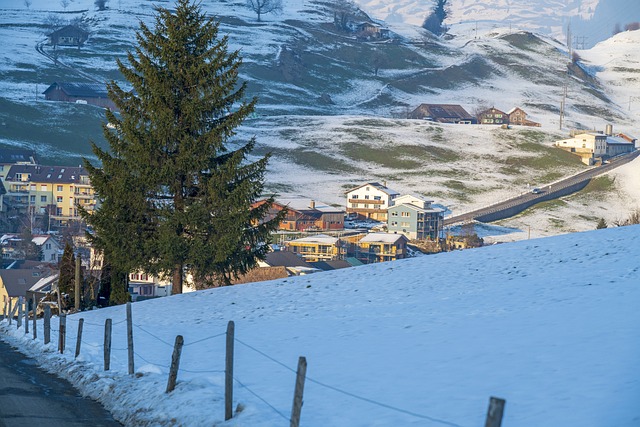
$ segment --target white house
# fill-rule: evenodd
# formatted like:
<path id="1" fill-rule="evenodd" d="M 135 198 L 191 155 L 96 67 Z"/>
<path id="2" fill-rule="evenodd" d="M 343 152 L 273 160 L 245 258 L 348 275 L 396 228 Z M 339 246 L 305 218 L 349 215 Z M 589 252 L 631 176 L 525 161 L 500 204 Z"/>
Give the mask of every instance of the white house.
<path id="1" fill-rule="evenodd" d="M 355 214 L 358 218 L 365 219 L 372 219 L 378 221 L 387 221 L 387 209 L 394 204 L 394 200 L 401 194 L 386 187 L 386 183 L 370 182 L 349 190 L 346 192 L 347 200 L 347 214 Z"/>
<path id="2" fill-rule="evenodd" d="M 64 250 L 63 246 L 59 243 L 57 239 L 50 235 L 37 235 L 32 237 L 32 242 L 41 248 L 43 256 L 43 261 L 55 263 L 59 262 L 62 256 Z"/>
<path id="3" fill-rule="evenodd" d="M 150 298 L 167 296 L 171 295 L 172 285 L 170 281 L 161 279 L 155 276 L 141 272 L 136 272 L 134 273 L 130 273 L 128 279 L 128 289 L 133 301 Z"/>

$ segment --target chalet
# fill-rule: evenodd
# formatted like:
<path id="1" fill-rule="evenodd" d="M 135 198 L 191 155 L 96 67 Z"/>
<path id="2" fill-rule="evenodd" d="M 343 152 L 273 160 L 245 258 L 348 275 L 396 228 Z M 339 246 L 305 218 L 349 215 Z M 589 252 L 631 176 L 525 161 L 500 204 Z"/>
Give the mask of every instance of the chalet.
<path id="1" fill-rule="evenodd" d="M 414 240 L 438 240 L 441 231 L 444 219 L 444 210 L 439 208 L 435 208 L 431 206 L 432 201 L 428 201 L 408 195 L 395 198 L 393 206 L 389 207 L 387 224 L 389 233 L 403 234 L 408 238 Z"/>
<path id="2" fill-rule="evenodd" d="M 519 107 L 515 107 L 507 113 L 508 117 L 509 124 L 514 125 L 525 126 L 540 127 L 542 124 L 527 119 L 527 113 Z"/>
<path id="3" fill-rule="evenodd" d="M 285 242 L 287 250 L 302 257 L 307 262 L 325 261 L 343 259 L 346 253 L 343 242 L 339 238 L 321 234 L 316 235 Z"/>
<path id="4" fill-rule="evenodd" d="M 442 123 L 468 124 L 472 124 L 476 123 L 476 119 L 469 114 L 462 106 L 454 104 L 422 104 L 410 113 L 408 118 L 413 119 L 422 119 Z"/>
<path id="5" fill-rule="evenodd" d="M 87 39 L 90 33 L 74 25 L 68 25 L 47 35 L 48 39 L 48 44 L 54 46 L 82 46 Z"/>
<path id="6" fill-rule="evenodd" d="M 390 261 L 407 258 L 407 246 L 408 238 L 401 234 L 395 234 L 378 232 L 376 233 L 370 233 L 364 236 L 358 243 L 356 253 L 356 258 L 364 263 L 372 263 Z"/>
<path id="7" fill-rule="evenodd" d="M 509 124 L 509 115 L 506 113 L 493 107 L 479 113 L 477 118 L 478 124 L 485 124 L 498 125 Z"/>
<path id="8" fill-rule="evenodd" d="M 382 26 L 369 22 L 362 22 L 355 25 L 356 37 L 361 40 L 381 40 L 390 38 L 390 31 Z"/>
<path id="9" fill-rule="evenodd" d="M 279 199 L 273 203 L 264 219 L 266 221 L 274 218 L 277 213 L 286 208 L 287 212 L 285 219 L 279 225 L 279 230 L 298 231 L 336 231 L 344 229 L 344 211 L 339 208 L 332 207 L 314 200 L 299 198 L 294 198 L 290 199 Z M 266 203 L 266 200 L 261 200 L 254 203 L 254 207 Z"/>
<path id="10" fill-rule="evenodd" d="M 346 211 L 348 215 L 354 215 L 361 219 L 370 219 L 378 221 L 387 221 L 387 209 L 394 204 L 393 200 L 401 194 L 386 187 L 386 183 L 371 182 L 359 186 L 347 191 L 347 207 Z"/>
<path id="11" fill-rule="evenodd" d="M 108 96 L 106 86 L 102 84 L 70 83 L 62 83 L 54 82 L 43 92 L 46 100 L 53 101 L 72 102 L 80 104 L 87 104 L 109 109 L 116 110 L 115 104 Z"/>
<path id="12" fill-rule="evenodd" d="M 0 269 L 0 304 L 8 303 L 10 299 L 14 306 L 20 296 L 25 298 L 29 290 L 42 278 L 53 274 L 51 270 L 43 264 L 41 262 L 37 267 L 23 268 Z"/>

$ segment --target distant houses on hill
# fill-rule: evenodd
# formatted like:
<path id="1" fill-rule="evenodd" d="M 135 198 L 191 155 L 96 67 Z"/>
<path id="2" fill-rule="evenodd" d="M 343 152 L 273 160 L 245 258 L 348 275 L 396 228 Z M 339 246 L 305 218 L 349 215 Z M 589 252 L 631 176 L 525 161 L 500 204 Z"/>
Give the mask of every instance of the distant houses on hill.
<path id="1" fill-rule="evenodd" d="M 502 111 L 494 107 L 481 111 L 474 117 L 461 106 L 456 104 L 421 104 L 407 116 L 411 119 L 421 119 L 441 123 L 466 124 L 512 125 L 540 127 L 542 125 L 527 118 L 528 114 L 520 107 L 516 107 L 507 112 Z"/>
<path id="2" fill-rule="evenodd" d="M 87 83 L 82 83 L 54 82 L 43 92 L 46 100 L 55 101 L 71 102 L 81 104 L 89 104 L 104 108 L 108 108 L 112 110 L 116 110 L 115 104 L 108 96 L 107 90 L 105 84 Z"/>
<path id="3" fill-rule="evenodd" d="M 75 25 L 68 25 L 46 35 L 48 36 L 48 44 L 55 46 L 82 46 L 89 36 L 90 33 Z"/>

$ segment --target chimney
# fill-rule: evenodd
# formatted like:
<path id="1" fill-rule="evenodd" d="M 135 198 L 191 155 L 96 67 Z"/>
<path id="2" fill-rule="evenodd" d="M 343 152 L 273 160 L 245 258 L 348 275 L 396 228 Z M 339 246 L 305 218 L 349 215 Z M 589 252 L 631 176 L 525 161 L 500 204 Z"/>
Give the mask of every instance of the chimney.
<path id="1" fill-rule="evenodd" d="M 386 187 L 387 187 L 387 181 L 385 181 L 387 180 L 383 181 L 383 186 Z"/>
<path id="2" fill-rule="evenodd" d="M 311 200 L 309 206 L 311 209 L 315 209 L 315 201 L 313 200 Z"/>
<path id="3" fill-rule="evenodd" d="M 608 136 L 612 136 L 613 134 L 613 125 L 611 124 L 607 124 L 606 126 L 605 135 Z"/>

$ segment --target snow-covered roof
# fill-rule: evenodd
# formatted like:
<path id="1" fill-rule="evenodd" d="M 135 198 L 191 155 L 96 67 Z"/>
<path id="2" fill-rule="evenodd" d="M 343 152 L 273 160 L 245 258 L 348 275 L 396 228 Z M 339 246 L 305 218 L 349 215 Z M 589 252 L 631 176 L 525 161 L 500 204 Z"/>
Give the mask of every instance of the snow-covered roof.
<path id="1" fill-rule="evenodd" d="M 346 193 L 350 193 L 351 192 L 367 186 L 371 186 L 391 196 L 396 196 L 400 194 L 400 193 L 387 187 L 384 185 L 377 182 L 369 182 L 348 190 L 347 189 Z"/>
<path id="2" fill-rule="evenodd" d="M 285 199 L 279 198 L 276 202 L 282 205 L 290 207 L 290 208 L 298 211 L 315 210 L 325 213 L 334 213 L 343 212 L 342 208 L 337 208 L 315 200 L 306 198 L 289 198 Z"/>
<path id="3" fill-rule="evenodd" d="M 384 243 L 395 243 L 402 239 L 406 239 L 405 235 L 399 234 L 378 232 L 368 234 L 359 241 L 364 242 L 375 243 L 379 242 Z"/>
<path id="4" fill-rule="evenodd" d="M 340 240 L 336 237 L 334 237 L 323 234 L 314 235 L 294 240 L 290 242 L 301 243 L 314 243 L 331 244 L 335 244 Z"/>

